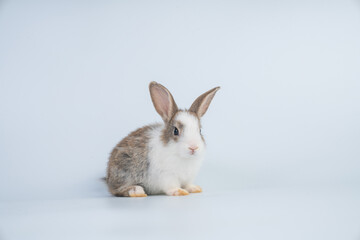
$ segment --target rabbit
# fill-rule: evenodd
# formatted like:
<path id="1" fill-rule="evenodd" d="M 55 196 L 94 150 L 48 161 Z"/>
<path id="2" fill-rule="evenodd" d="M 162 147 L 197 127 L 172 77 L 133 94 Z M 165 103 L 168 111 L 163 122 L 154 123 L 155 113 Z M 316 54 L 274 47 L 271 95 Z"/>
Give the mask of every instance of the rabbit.
<path id="1" fill-rule="evenodd" d="M 200 167 L 204 157 L 205 143 L 203 135 L 201 133 L 201 126 L 200 119 L 206 112 L 213 98 L 220 87 L 213 88 L 200 96 L 194 101 L 189 110 L 179 110 L 169 90 L 162 85 L 156 82 L 150 82 L 149 87 L 150 93 L 153 104 L 157 112 L 163 119 L 164 124 L 154 124 L 145 126 L 134 131 L 117 144 L 112 151 L 108 161 L 106 181 L 108 186 L 109 192 L 115 196 L 122 197 L 146 197 L 147 195 L 164 194 L 171 196 L 183 196 L 192 193 L 198 193 L 202 192 L 201 187 L 193 184 L 194 179 Z"/>

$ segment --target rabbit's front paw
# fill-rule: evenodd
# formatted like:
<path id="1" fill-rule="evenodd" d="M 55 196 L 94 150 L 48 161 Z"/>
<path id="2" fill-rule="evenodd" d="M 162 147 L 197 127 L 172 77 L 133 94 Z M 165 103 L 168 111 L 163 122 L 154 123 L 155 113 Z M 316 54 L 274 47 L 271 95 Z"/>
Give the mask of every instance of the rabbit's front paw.
<path id="1" fill-rule="evenodd" d="M 191 185 L 188 185 L 184 188 L 190 193 L 198 193 L 202 192 L 202 188 L 200 186 L 189 184 Z"/>
<path id="2" fill-rule="evenodd" d="M 172 196 L 182 196 L 189 195 L 189 192 L 187 190 L 180 188 L 174 188 L 176 189 L 172 189 L 166 192 L 167 195 Z"/>

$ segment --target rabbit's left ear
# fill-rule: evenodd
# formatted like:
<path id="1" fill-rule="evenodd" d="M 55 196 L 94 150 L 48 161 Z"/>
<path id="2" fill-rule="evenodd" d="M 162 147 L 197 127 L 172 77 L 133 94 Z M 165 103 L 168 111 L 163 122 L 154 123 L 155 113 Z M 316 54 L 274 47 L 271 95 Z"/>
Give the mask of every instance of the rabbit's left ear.
<path id="1" fill-rule="evenodd" d="M 199 118 L 201 118 L 206 112 L 215 94 L 220 88 L 221 87 L 216 87 L 199 96 L 193 103 L 190 108 L 189 111 L 196 113 Z"/>
<path id="2" fill-rule="evenodd" d="M 166 124 L 167 124 L 178 110 L 178 108 L 174 100 L 174 99 L 169 90 L 162 85 L 158 83 L 154 82 L 149 83 L 149 88 L 152 101 L 156 110 L 162 118 Z"/>

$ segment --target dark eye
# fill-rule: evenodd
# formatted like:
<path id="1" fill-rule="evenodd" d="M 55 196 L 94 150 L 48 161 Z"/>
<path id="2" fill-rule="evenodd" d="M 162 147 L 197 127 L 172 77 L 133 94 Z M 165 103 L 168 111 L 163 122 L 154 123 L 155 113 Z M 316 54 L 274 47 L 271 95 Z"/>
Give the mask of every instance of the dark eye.
<path id="1" fill-rule="evenodd" d="M 177 128 L 175 126 L 174 128 L 174 135 L 177 135 L 175 136 L 179 135 L 179 132 Z"/>

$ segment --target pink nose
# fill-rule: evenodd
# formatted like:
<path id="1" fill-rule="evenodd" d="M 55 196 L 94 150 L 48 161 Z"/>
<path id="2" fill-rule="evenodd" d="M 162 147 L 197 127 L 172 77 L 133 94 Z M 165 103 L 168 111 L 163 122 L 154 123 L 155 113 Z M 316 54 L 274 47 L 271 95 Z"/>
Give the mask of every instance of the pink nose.
<path id="1" fill-rule="evenodd" d="M 190 146 L 189 149 L 193 152 L 198 149 L 198 146 Z"/>

